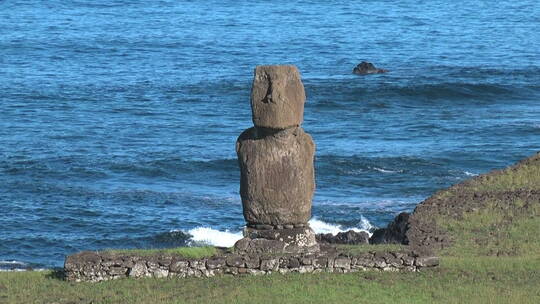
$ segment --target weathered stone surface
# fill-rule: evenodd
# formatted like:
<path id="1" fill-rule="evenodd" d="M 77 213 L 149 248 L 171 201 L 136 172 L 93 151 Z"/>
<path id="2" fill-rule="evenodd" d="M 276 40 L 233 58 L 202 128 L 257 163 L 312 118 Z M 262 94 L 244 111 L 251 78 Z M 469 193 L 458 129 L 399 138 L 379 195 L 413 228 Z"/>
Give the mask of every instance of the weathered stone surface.
<path id="1" fill-rule="evenodd" d="M 344 257 L 338 257 L 340 258 L 336 258 L 334 262 L 334 267 L 342 268 L 346 269 L 350 269 L 351 261 L 351 259 Z"/>
<path id="2" fill-rule="evenodd" d="M 310 136 L 299 127 L 280 131 L 264 130 L 260 128 L 251 128 L 243 132 L 238 139 L 236 149 L 238 155 L 241 173 L 240 190 L 245 220 L 250 224 L 254 225 L 258 224 L 275 225 L 306 223 L 310 219 L 313 194 L 315 187 L 313 162 L 314 158 L 315 146 Z"/>
<path id="3" fill-rule="evenodd" d="M 271 259 L 265 259 L 261 260 L 261 262 L 260 269 L 264 271 L 277 271 L 279 268 L 279 258 L 273 258 Z"/>
<path id="4" fill-rule="evenodd" d="M 171 264 L 170 269 L 173 272 L 184 272 L 189 266 L 189 262 L 187 261 L 176 261 Z"/>
<path id="5" fill-rule="evenodd" d="M 138 262 L 129 270 L 128 275 L 131 277 L 139 278 L 145 276 L 147 270 L 146 263 L 142 262 Z"/>
<path id="6" fill-rule="evenodd" d="M 164 278 L 168 277 L 169 271 L 166 269 L 158 268 L 153 271 L 153 277 L 156 278 Z"/>
<path id="7" fill-rule="evenodd" d="M 260 267 L 260 260 L 259 256 L 255 255 L 250 255 L 252 256 L 244 256 L 245 264 L 246 262 L 246 267 L 249 268 L 256 269 Z"/>
<path id="8" fill-rule="evenodd" d="M 249 238 L 244 238 L 238 241 L 237 241 L 234 247 L 235 251 L 247 254 L 252 254 L 275 253 L 281 253 L 285 252 L 285 243 L 278 240 L 271 240 L 260 238 L 253 239 Z"/>
<path id="9" fill-rule="evenodd" d="M 263 253 L 302 253 L 315 252 L 319 250 L 319 246 L 316 241 L 314 232 L 309 228 L 276 229 L 268 230 L 260 230 L 247 227 L 244 231 L 245 238 L 238 241 L 235 245 L 235 250 L 238 252 L 250 254 Z"/>
<path id="10" fill-rule="evenodd" d="M 340 232 L 335 235 L 330 233 L 326 234 L 317 234 L 316 237 L 317 241 L 321 243 L 336 244 L 348 244 L 352 245 L 363 244 L 369 244 L 369 234 L 364 231 L 357 232 L 352 230 L 345 232 Z"/>
<path id="11" fill-rule="evenodd" d="M 388 244 L 392 243 L 399 244 L 408 244 L 408 240 L 406 234 L 410 226 L 409 219 L 410 214 L 406 212 L 402 212 L 385 228 L 377 229 L 373 234 L 369 240 L 370 244 Z"/>
<path id="12" fill-rule="evenodd" d="M 213 269 L 220 268 L 226 265 L 226 260 L 223 258 L 218 257 L 218 258 L 209 259 L 206 264 L 208 269 Z"/>
<path id="13" fill-rule="evenodd" d="M 251 105 L 254 125 L 260 127 L 278 129 L 284 129 L 300 125 L 303 120 L 303 116 L 305 97 L 304 87 L 301 81 L 299 71 L 295 66 L 289 65 L 267 65 L 256 67 L 252 88 L 251 97 Z"/>
<path id="14" fill-rule="evenodd" d="M 292 257 L 294 258 L 289 258 L 288 261 L 288 265 L 287 263 L 288 268 L 297 268 L 301 266 L 301 264 L 298 258 L 296 258 Z"/>
<path id="15" fill-rule="evenodd" d="M 312 260 L 312 265 L 315 267 L 320 268 L 327 267 L 328 265 L 328 258 L 326 257 L 319 257 Z"/>
<path id="16" fill-rule="evenodd" d="M 427 257 L 417 257 L 415 261 L 415 265 L 421 267 L 433 267 L 439 265 L 439 258 L 434 256 L 429 256 Z"/>
<path id="17" fill-rule="evenodd" d="M 113 266 L 109 268 L 109 274 L 115 276 L 123 276 L 127 273 L 128 269 L 124 267 L 117 266 Z"/>
<path id="18" fill-rule="evenodd" d="M 69 267 L 70 265 L 74 265 L 84 263 L 93 264 L 93 265 L 101 263 L 102 259 L 102 258 L 97 252 L 89 251 L 84 251 L 77 254 L 73 255 L 67 257 L 65 263 L 65 267 Z"/>
<path id="19" fill-rule="evenodd" d="M 235 267 L 244 267 L 245 265 L 245 263 L 243 257 L 239 255 L 231 255 L 226 258 L 226 263 L 228 266 Z"/>
<path id="20" fill-rule="evenodd" d="M 218 255 L 209 258 L 193 259 L 187 259 L 177 256 L 134 256 L 130 258 L 123 257 L 119 259 L 113 255 L 96 253 L 70 256 L 65 265 L 66 280 L 79 282 L 83 281 L 96 282 L 127 277 L 142 278 L 146 277 L 163 278 L 208 277 L 224 274 L 235 275 L 254 275 L 278 272 L 285 274 L 293 272 L 308 273 L 328 272 L 335 273 L 345 273 L 362 270 L 375 269 L 383 271 L 418 271 L 438 266 L 438 258 L 424 252 L 410 249 L 397 251 L 372 252 L 357 254 L 352 254 L 345 251 L 339 251 L 338 247 L 326 245 L 319 251 L 312 253 L 288 253 L 270 254 L 266 253 L 248 254 L 231 253 L 230 250 L 224 250 Z M 168 267 L 160 264 L 159 261 L 171 261 Z M 256 239 L 271 242 L 276 240 Z M 102 261 L 112 261 L 116 263 L 106 263 Z"/>
<path id="21" fill-rule="evenodd" d="M 354 74 L 362 75 L 373 74 L 377 74 L 384 73 L 388 72 L 388 70 L 376 68 L 372 63 L 363 61 L 354 68 L 353 71 Z"/>
<path id="22" fill-rule="evenodd" d="M 404 265 L 407 266 L 413 266 L 414 264 L 415 258 L 410 256 L 405 256 L 401 257 L 401 259 L 402 260 Z"/>

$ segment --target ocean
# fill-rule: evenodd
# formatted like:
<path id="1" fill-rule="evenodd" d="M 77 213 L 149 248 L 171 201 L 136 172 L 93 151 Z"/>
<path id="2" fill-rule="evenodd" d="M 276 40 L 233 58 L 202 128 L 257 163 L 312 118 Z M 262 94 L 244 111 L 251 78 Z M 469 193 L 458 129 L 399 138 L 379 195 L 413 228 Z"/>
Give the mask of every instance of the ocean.
<path id="1" fill-rule="evenodd" d="M 311 225 L 318 232 L 337 232 L 350 229 L 369 230 L 386 225 L 398 212 L 414 210 L 415 205 L 438 190 L 493 169 L 505 167 L 540 150 L 540 13 L 540 2 L 529 0 L 498 3 L 490 1 L 176 1 L 58 1 L 0 0 L 0 269 L 50 268 L 62 266 L 65 255 L 80 251 L 113 248 L 157 248 L 206 244 L 230 246 L 240 237 L 244 223 L 239 192 L 239 172 L 235 150 L 236 137 L 252 125 L 249 101 L 254 67 L 263 64 L 294 64 L 299 68 L 307 92 L 304 127 L 316 142 L 316 184 Z M 385 74 L 361 76 L 351 74 L 353 68 L 364 59 L 391 71 Z"/>

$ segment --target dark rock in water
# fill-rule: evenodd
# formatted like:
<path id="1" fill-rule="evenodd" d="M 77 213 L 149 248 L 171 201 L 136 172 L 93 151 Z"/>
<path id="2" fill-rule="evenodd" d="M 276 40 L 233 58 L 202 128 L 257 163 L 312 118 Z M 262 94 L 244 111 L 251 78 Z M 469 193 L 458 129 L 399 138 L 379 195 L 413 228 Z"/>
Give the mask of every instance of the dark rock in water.
<path id="1" fill-rule="evenodd" d="M 236 148 L 241 171 L 240 192 L 242 200 L 244 216 L 248 224 L 255 225 L 284 225 L 305 224 L 311 217 L 312 198 L 315 186 L 313 162 L 314 158 L 315 146 L 310 136 L 302 128 L 297 127 L 279 131 L 254 127 L 244 131 L 238 139 Z"/>
<path id="2" fill-rule="evenodd" d="M 316 234 L 317 241 L 321 243 L 336 244 L 348 244 L 352 245 L 363 244 L 369 244 L 369 234 L 363 231 L 359 232 L 354 231 L 350 230 L 346 232 L 340 232 L 336 235 L 330 234 L 331 233 L 325 234 Z"/>
<path id="3" fill-rule="evenodd" d="M 362 75 L 371 74 L 377 74 L 384 73 L 388 72 L 388 70 L 376 68 L 372 63 L 363 61 L 354 68 L 353 71 L 354 74 Z"/>
<path id="4" fill-rule="evenodd" d="M 305 96 L 304 86 L 301 81 L 299 71 L 295 66 L 289 65 L 266 65 L 266 66 L 256 66 L 252 88 L 251 97 L 251 105 L 254 125 L 258 127 L 278 129 L 283 129 L 298 126 L 302 123 L 303 119 Z"/>
<path id="5" fill-rule="evenodd" d="M 377 229 L 369 240 L 370 244 L 403 244 L 407 245 L 409 242 L 406 234 L 409 228 L 409 219 L 410 213 L 404 212 L 398 215 L 387 227 L 388 228 Z"/>

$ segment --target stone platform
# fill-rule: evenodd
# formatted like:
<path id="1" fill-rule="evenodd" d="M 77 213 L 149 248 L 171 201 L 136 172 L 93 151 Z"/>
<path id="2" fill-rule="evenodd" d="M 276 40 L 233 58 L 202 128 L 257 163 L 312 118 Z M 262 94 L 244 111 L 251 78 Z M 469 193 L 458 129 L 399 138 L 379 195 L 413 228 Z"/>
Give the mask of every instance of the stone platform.
<path id="1" fill-rule="evenodd" d="M 321 245 L 321 252 L 308 254 L 282 254 L 278 255 L 260 254 L 240 255 L 223 248 L 215 256 L 198 259 L 190 259 L 175 255 L 163 255 L 143 256 L 87 251 L 66 257 L 64 271 L 66 280 L 78 282 L 96 282 L 130 277 L 135 278 L 143 278 L 147 277 L 162 278 L 209 277 L 219 275 L 261 275 L 275 273 L 317 273 L 322 272 L 345 273 L 370 270 L 381 271 L 417 271 L 437 266 L 440 262 L 435 256 L 406 249 L 398 251 L 370 251 L 362 253 L 351 254 L 332 246 Z"/>

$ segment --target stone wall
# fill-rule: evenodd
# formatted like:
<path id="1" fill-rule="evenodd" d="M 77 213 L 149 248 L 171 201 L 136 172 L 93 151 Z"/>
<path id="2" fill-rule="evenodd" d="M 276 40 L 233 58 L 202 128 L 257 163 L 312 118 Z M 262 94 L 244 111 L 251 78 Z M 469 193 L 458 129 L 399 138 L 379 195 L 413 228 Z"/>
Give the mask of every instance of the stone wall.
<path id="1" fill-rule="evenodd" d="M 223 253 L 217 256 L 199 259 L 189 259 L 178 256 L 170 255 L 138 256 L 122 255 L 103 252 L 90 252 L 86 251 L 67 257 L 64 268 L 66 280 L 80 282 L 84 281 L 95 282 L 129 277 L 138 278 L 149 277 L 160 278 L 211 277 L 217 275 L 259 275 L 275 273 L 285 274 L 290 272 L 307 273 L 329 272 L 340 273 L 345 273 L 369 270 L 384 271 L 414 271 L 437 266 L 439 262 L 437 257 L 429 255 L 420 255 L 412 251 L 388 252 L 371 252 L 353 255 L 335 252 L 321 252 L 314 254 L 304 254 L 273 256 L 267 255 L 239 255 L 231 253 Z"/>

